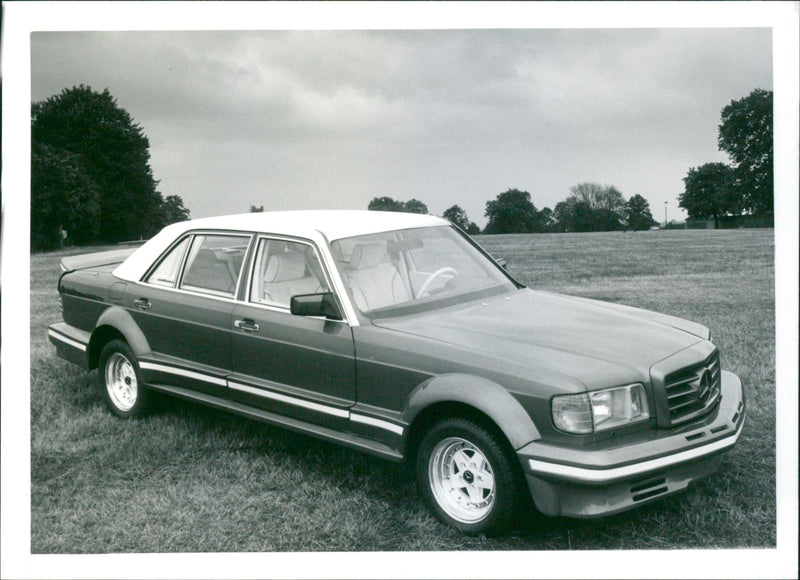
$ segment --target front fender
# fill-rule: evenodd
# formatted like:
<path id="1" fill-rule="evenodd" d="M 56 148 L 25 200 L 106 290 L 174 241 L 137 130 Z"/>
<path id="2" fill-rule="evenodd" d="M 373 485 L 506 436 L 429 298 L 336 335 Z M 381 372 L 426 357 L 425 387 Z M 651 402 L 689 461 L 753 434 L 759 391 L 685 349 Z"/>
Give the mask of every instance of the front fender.
<path id="1" fill-rule="evenodd" d="M 104 338 L 110 328 L 120 333 L 138 358 L 151 352 L 149 343 L 129 312 L 120 306 L 111 306 L 104 311 L 98 319 L 90 341 L 90 350 L 96 357 L 105 342 Z"/>
<path id="2" fill-rule="evenodd" d="M 403 413 L 403 420 L 411 424 L 417 416 L 427 408 L 438 403 L 461 403 L 474 408 L 486 415 L 500 428 L 514 449 L 518 449 L 531 442 L 541 438 L 539 432 L 530 416 L 508 390 L 496 383 L 484 378 L 465 374 L 454 373 L 432 377 L 415 388 L 410 395 Z"/>

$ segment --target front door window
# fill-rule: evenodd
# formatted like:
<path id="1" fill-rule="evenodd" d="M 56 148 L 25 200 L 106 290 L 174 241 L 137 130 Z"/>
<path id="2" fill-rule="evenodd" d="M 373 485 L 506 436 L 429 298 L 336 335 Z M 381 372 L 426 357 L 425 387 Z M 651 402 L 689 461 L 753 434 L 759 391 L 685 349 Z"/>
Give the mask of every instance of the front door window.
<path id="1" fill-rule="evenodd" d="M 314 247 L 305 243 L 264 238 L 259 241 L 251 284 L 250 301 L 257 303 L 289 309 L 291 297 L 295 295 L 318 293 L 330 291 Z"/>

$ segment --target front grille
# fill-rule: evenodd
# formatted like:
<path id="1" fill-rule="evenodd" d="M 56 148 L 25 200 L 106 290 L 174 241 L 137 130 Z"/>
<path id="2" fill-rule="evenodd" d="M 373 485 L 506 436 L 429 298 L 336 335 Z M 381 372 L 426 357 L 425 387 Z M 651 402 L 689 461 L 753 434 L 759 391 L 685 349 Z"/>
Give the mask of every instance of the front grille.
<path id="1" fill-rule="evenodd" d="M 697 418 L 711 412 L 719 401 L 721 380 L 719 355 L 716 350 L 711 356 L 701 363 L 670 374 L 665 377 L 665 388 L 668 405 L 670 422 L 674 426 Z"/>

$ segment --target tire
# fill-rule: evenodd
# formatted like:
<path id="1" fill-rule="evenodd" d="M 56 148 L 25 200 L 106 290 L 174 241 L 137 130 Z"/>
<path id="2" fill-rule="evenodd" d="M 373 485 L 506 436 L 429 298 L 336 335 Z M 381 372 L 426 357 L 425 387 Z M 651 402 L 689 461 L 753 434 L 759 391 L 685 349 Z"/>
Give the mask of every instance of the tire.
<path id="1" fill-rule="evenodd" d="M 116 415 L 123 418 L 128 418 L 142 415 L 147 409 L 152 394 L 143 386 L 138 361 L 128 344 L 121 340 L 112 340 L 103 347 L 100 354 L 98 368 L 98 382 L 105 401 L 111 411 Z"/>
<path id="2" fill-rule="evenodd" d="M 422 439 L 417 456 L 416 467 L 417 484 L 420 493 L 431 510 L 441 521 L 471 535 L 499 531 L 508 524 L 517 504 L 521 481 L 519 467 L 513 454 L 502 439 L 484 426 L 465 418 L 450 418 L 435 424 Z"/>

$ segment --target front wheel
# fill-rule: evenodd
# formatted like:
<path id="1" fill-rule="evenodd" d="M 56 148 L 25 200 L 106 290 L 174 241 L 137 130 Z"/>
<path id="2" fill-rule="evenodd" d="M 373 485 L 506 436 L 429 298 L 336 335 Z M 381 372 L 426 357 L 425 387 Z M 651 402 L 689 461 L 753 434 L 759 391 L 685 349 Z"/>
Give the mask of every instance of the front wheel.
<path id="1" fill-rule="evenodd" d="M 119 340 L 113 340 L 104 346 L 99 356 L 98 375 L 100 385 L 105 401 L 113 413 L 124 418 L 140 415 L 146 410 L 150 394 L 142 385 L 138 363 L 134 354 L 126 342 Z"/>
<path id="2" fill-rule="evenodd" d="M 517 502 L 519 486 L 515 459 L 498 436 L 482 426 L 467 419 L 453 418 L 438 423 L 431 428 L 421 442 L 416 465 L 417 482 L 421 494 L 434 513 L 444 522 L 466 533 L 475 534 L 498 530 L 507 524 Z"/>

